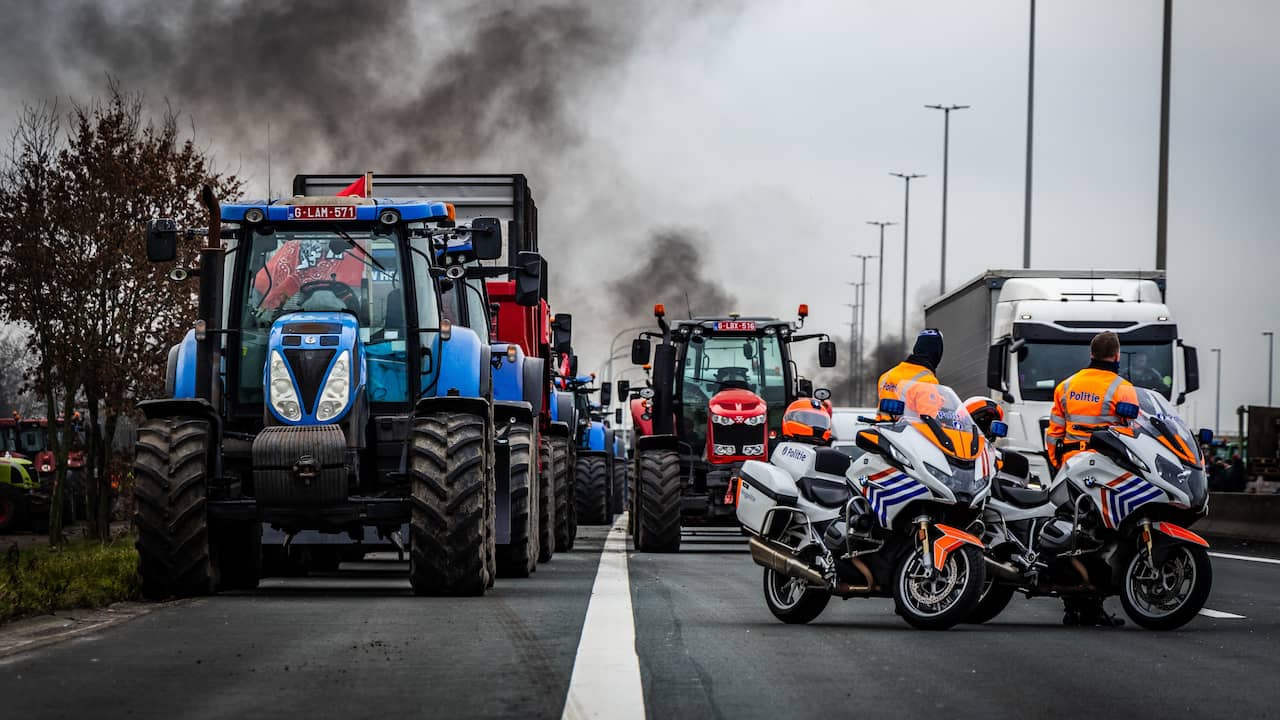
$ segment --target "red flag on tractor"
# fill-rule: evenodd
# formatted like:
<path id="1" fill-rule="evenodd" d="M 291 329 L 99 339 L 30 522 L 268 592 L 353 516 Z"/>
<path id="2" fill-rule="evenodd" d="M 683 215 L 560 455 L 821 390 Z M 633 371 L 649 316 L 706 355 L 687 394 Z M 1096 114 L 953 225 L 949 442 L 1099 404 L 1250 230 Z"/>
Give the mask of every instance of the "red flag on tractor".
<path id="1" fill-rule="evenodd" d="M 367 172 L 358 179 L 337 193 L 336 196 L 369 197 L 372 184 L 372 172 Z"/>

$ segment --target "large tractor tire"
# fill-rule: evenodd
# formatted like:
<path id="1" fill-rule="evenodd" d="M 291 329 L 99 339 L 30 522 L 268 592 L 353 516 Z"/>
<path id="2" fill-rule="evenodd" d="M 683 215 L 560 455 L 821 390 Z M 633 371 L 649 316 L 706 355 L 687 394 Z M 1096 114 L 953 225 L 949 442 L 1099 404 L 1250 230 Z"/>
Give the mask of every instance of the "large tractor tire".
<path id="1" fill-rule="evenodd" d="M 498 571 L 497 561 L 496 524 L 497 479 L 496 474 L 497 463 L 496 428 L 491 405 L 488 412 L 485 435 L 486 461 L 484 495 L 485 505 L 484 518 L 485 538 L 484 545 L 485 549 L 484 566 L 488 577 L 486 588 L 492 588 L 495 583 Z"/>
<path id="2" fill-rule="evenodd" d="M 610 524 L 609 492 L 612 479 L 609 472 L 607 458 L 600 456 L 580 456 L 576 462 L 575 499 L 579 523 L 586 525 L 605 525 Z"/>
<path id="3" fill-rule="evenodd" d="M 548 562 L 553 558 L 556 547 L 556 480 L 550 443 L 547 438 L 542 437 L 539 444 L 538 485 L 539 496 L 538 509 L 539 549 L 538 561 L 543 563 Z"/>
<path id="4" fill-rule="evenodd" d="M 262 540 L 262 526 L 260 522 L 232 522 L 215 524 L 211 529 L 210 549 L 212 561 L 216 569 L 218 590 L 250 590 L 258 587 L 263 568 Z"/>
<path id="5" fill-rule="evenodd" d="M 7 483 L 0 483 L 0 533 L 8 533 L 22 528 L 27 500 L 27 493 Z"/>
<path id="6" fill-rule="evenodd" d="M 648 450 L 638 454 L 639 471 L 636 480 L 639 507 L 635 541 L 637 550 L 649 552 L 679 552 L 681 538 L 681 486 L 679 457 L 676 452 L 667 450 Z"/>
<path id="7" fill-rule="evenodd" d="M 438 412 L 415 418 L 410 448 L 411 504 L 410 542 L 410 581 L 416 595 L 483 595 L 491 583 L 487 560 L 493 543 L 491 503 L 488 497 L 493 467 L 488 461 L 487 425 L 485 417 L 467 413 Z"/>
<path id="8" fill-rule="evenodd" d="M 206 475 L 209 429 L 208 421 L 188 418 L 159 418 L 146 421 L 138 430 L 134 467 L 138 565 L 143 597 L 154 599 L 205 595 L 216 591 L 216 571 L 211 556 L 206 501 Z"/>
<path id="9" fill-rule="evenodd" d="M 614 457 L 612 464 L 612 484 L 610 496 L 610 510 L 613 515 L 621 514 L 624 510 L 626 504 L 625 497 L 626 475 L 627 464 L 623 458 Z"/>
<path id="10" fill-rule="evenodd" d="M 555 437 L 550 440 L 552 462 L 555 478 L 555 551 L 566 552 L 573 548 L 576 531 L 573 514 L 574 504 L 571 499 L 572 483 L 572 469 L 569 465 L 570 457 L 567 438 Z"/>
<path id="11" fill-rule="evenodd" d="M 537 568 L 539 550 L 538 513 L 538 478 L 531 467 L 531 456 L 533 429 L 528 423 L 516 423 L 511 426 L 508 432 L 510 455 L 510 543 L 500 547 L 497 558 L 499 575 L 503 577 L 529 577 Z"/>

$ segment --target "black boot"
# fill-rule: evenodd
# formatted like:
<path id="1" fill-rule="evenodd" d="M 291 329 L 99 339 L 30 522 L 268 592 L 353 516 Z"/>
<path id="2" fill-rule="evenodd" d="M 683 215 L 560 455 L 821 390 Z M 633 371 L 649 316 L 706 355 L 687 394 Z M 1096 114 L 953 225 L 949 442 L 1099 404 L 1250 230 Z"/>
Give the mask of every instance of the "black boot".
<path id="1" fill-rule="evenodd" d="M 1103 598 L 1096 596 L 1090 597 L 1070 597 L 1064 598 L 1064 613 L 1063 624 L 1068 626 L 1103 627 L 1120 627 L 1124 625 L 1124 620 L 1108 613 L 1103 606 Z"/>

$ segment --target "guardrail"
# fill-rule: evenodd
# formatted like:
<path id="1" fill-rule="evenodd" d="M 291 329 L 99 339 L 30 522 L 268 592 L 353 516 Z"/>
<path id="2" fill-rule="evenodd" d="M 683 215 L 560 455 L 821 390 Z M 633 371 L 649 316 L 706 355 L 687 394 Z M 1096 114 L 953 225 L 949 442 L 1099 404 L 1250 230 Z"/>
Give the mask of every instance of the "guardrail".
<path id="1" fill-rule="evenodd" d="M 1193 529 L 1198 533 L 1236 539 L 1242 539 L 1263 542 L 1280 542 L 1280 494 L 1228 493 L 1210 493 L 1208 516 L 1195 524 Z"/>

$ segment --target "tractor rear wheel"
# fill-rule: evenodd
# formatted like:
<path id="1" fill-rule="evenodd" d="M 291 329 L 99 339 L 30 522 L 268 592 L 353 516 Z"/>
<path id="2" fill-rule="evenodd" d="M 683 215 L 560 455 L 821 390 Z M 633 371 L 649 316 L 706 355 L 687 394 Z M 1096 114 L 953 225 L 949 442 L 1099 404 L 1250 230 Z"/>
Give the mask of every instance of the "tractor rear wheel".
<path id="1" fill-rule="evenodd" d="M 681 486 L 679 456 L 674 450 L 649 450 L 638 453 L 639 472 L 636 479 L 639 507 L 636 550 L 651 552 L 679 552 L 681 537 Z"/>
<path id="2" fill-rule="evenodd" d="M 519 422 L 512 425 L 508 432 L 510 459 L 510 530 L 509 543 L 499 548 L 497 560 L 499 574 L 504 577 L 527 577 L 536 570 L 538 559 L 538 478 L 531 470 L 531 445 L 533 430 L 528 423 Z"/>
<path id="3" fill-rule="evenodd" d="M 610 510 L 613 515 L 621 514 L 625 508 L 625 489 L 626 463 L 624 459 L 615 457 L 612 463 L 612 484 L 610 498 Z"/>
<path id="4" fill-rule="evenodd" d="M 411 504 L 410 543 L 410 581 L 416 595 L 483 595 L 491 582 L 487 561 L 493 541 L 489 493 L 493 466 L 488 461 L 487 435 L 489 428 L 484 417 L 468 413 L 437 412 L 415 418 L 410 447 Z"/>
<path id="5" fill-rule="evenodd" d="M 157 418 L 145 422 L 138 430 L 134 467 L 138 565 L 143 597 L 151 599 L 205 595 L 215 591 L 216 572 L 211 557 L 206 501 L 206 478 L 209 426 L 208 421 L 189 418 Z"/>
<path id="6" fill-rule="evenodd" d="M 257 588 L 262 574 L 262 524 L 254 521 L 219 523 L 212 526 L 210 540 L 211 559 L 217 571 L 218 590 L 247 590 Z"/>
<path id="7" fill-rule="evenodd" d="M 568 440 L 562 437 L 555 437 L 550 440 L 552 462 L 555 480 L 555 551 L 566 552 L 572 549 L 577 526 L 573 523 L 573 503 L 571 499 L 572 481 Z"/>
<path id="8" fill-rule="evenodd" d="M 575 499 L 579 521 L 585 525 L 603 525 L 610 524 L 609 491 L 612 480 L 609 473 L 606 457 L 595 455 L 579 457 L 576 464 L 575 491 Z"/>
<path id="9" fill-rule="evenodd" d="M 548 562 L 553 558 L 556 547 L 556 480 L 550 444 L 547 438 L 541 437 L 539 444 L 538 476 L 539 480 L 538 526 L 539 532 L 539 562 Z"/>

